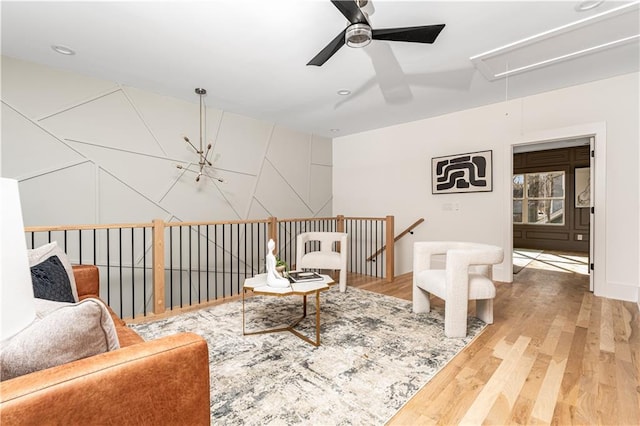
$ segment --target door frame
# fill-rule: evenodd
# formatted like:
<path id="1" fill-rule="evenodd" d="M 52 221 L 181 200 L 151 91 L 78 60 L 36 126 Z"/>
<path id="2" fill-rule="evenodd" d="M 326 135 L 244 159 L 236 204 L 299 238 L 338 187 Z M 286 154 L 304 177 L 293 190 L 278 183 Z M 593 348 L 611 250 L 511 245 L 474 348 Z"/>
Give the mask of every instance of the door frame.
<path id="1" fill-rule="evenodd" d="M 504 153 L 507 167 L 504 181 L 505 189 L 505 202 L 507 214 L 505 221 L 507 225 L 503 245 L 505 249 L 505 259 L 511 259 L 513 255 L 513 220 L 512 183 L 514 146 L 537 144 L 562 140 L 592 137 L 595 154 L 591 161 L 592 194 L 592 205 L 596 213 L 591 215 L 590 230 L 590 263 L 594 263 L 594 269 L 590 271 L 590 288 L 596 296 L 603 293 L 602 289 L 606 288 L 606 156 L 606 122 L 598 122 L 535 132 L 525 133 L 506 146 Z"/>

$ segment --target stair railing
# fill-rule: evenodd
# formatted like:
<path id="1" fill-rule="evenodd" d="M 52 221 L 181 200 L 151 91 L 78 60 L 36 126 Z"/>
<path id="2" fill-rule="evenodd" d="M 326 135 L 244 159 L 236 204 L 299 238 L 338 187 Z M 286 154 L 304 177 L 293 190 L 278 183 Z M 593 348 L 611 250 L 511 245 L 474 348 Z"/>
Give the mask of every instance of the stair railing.
<path id="1" fill-rule="evenodd" d="M 413 229 L 415 228 L 423 222 L 424 222 L 424 218 L 420 218 L 415 222 L 395 237 L 394 238 L 394 243 L 396 242 L 404 236 L 409 233 L 413 234 Z M 376 262 L 375 258 L 379 255 L 386 250 L 387 245 L 386 244 L 369 256 L 366 260 L 369 261 Z"/>

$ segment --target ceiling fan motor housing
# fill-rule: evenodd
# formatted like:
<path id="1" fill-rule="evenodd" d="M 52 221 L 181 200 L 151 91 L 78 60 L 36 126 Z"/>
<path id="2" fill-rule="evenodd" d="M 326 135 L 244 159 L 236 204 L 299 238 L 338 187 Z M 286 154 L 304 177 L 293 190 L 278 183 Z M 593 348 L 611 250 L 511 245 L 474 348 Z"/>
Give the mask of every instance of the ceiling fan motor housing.
<path id="1" fill-rule="evenodd" d="M 372 31 L 370 26 L 366 24 L 361 23 L 357 23 L 349 26 L 346 30 L 345 35 L 345 43 L 350 47 L 357 48 L 367 46 L 371 42 L 372 36 Z"/>

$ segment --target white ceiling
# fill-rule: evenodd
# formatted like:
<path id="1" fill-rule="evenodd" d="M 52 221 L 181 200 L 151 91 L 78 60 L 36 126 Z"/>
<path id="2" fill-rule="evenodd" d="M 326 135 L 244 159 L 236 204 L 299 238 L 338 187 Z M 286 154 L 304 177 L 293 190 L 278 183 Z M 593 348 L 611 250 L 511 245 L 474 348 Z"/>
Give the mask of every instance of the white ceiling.
<path id="1" fill-rule="evenodd" d="M 434 44 L 374 41 L 365 49 L 342 48 L 321 67 L 304 65 L 346 27 L 346 20 L 328 0 L 219 0 L 203 2 L 93 2 L 1 2 L 2 54 L 108 80 L 197 103 L 196 87 L 207 88 L 207 106 L 262 119 L 326 137 L 335 137 L 479 106 L 640 70 L 640 49 L 637 36 L 629 42 L 490 82 L 474 66 L 471 57 L 625 5 L 634 4 L 623 20 L 581 26 L 595 41 L 639 33 L 640 17 L 638 3 L 606 1 L 594 10 L 576 12 L 577 1 L 394 1 L 372 0 L 376 11 L 369 17 L 373 28 L 403 27 L 445 23 L 446 26 Z M 390 70 L 394 55 L 401 70 L 399 77 L 407 84 L 395 102 L 386 102 L 378 84 L 371 57 Z M 582 35 L 538 43 L 534 59 L 539 62 L 540 46 L 563 45 L 565 51 L 584 49 Z M 52 44 L 68 46 L 78 52 L 72 56 L 63 56 L 50 49 Z M 351 96 L 338 96 L 337 90 L 350 89 Z M 517 51 L 518 64 L 529 53 Z"/>

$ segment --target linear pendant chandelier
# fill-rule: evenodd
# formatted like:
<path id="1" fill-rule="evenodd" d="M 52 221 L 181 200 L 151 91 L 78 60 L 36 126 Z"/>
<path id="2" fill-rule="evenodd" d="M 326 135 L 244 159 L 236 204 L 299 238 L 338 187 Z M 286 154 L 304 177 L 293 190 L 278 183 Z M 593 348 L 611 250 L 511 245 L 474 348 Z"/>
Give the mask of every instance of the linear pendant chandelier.
<path id="1" fill-rule="evenodd" d="M 206 167 L 212 167 L 212 164 L 208 157 L 211 152 L 212 145 L 210 142 L 204 151 L 204 135 L 206 128 L 206 108 L 204 105 L 204 101 L 203 97 L 207 93 L 206 89 L 200 88 L 196 88 L 195 93 L 199 95 L 200 101 L 200 124 L 199 147 L 196 147 L 187 136 L 183 137 L 185 142 L 193 149 L 198 156 L 198 163 L 199 169 L 197 172 L 179 164 L 176 166 L 177 168 L 196 173 L 196 182 L 199 182 L 203 174 L 212 178 L 220 182 L 225 182 L 222 178 L 212 176 L 206 173 Z"/>

